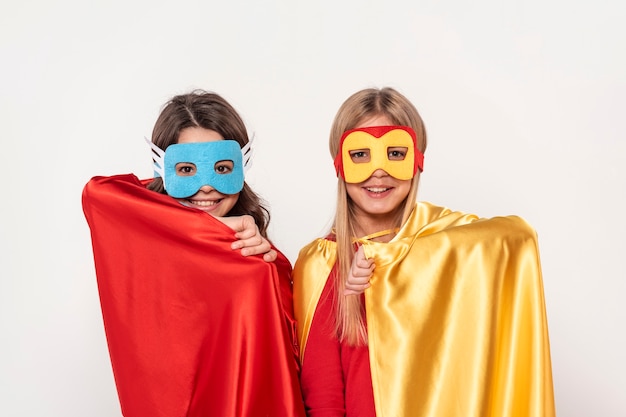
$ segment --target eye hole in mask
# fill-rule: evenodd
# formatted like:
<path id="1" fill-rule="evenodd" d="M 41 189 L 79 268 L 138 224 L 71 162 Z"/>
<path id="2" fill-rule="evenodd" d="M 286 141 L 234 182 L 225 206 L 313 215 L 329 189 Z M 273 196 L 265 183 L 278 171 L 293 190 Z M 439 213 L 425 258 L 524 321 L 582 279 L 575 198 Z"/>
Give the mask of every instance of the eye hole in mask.
<path id="1" fill-rule="evenodd" d="M 195 164 L 191 162 L 178 162 L 175 167 L 175 171 L 177 176 L 186 177 L 190 177 L 195 176 L 197 172 L 197 168 Z M 220 174 L 228 174 L 232 172 L 234 168 L 234 162 L 230 160 L 223 160 L 215 163 L 214 168 L 215 173 Z"/>
<path id="2" fill-rule="evenodd" d="M 357 164 L 362 163 L 369 163 L 371 160 L 371 151 L 368 147 L 363 149 L 349 150 L 350 157 L 353 163 Z M 408 151 L 408 147 L 388 147 L 387 150 L 387 156 L 388 160 L 393 161 L 403 161 L 406 157 Z"/>

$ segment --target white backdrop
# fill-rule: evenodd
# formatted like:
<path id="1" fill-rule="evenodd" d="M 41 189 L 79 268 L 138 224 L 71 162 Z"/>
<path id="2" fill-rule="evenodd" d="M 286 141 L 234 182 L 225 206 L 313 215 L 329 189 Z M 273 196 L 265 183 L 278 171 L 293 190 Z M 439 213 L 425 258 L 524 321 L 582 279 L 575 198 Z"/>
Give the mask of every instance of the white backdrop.
<path id="1" fill-rule="evenodd" d="M 392 85 L 410 98 L 421 112 L 430 136 L 419 199 L 486 216 L 519 213 L 536 228 L 540 237 L 558 416 L 626 416 L 625 253 L 626 171 L 624 167 L 626 91 L 626 16 L 617 0 L 433 1 L 410 0 L 229 1 L 179 1 L 168 7 L 153 1 L 25 0 L 0 5 L 0 133 L 2 140 L 0 170 L 4 193 L 0 210 L 0 416 L 120 416 L 100 312 L 88 229 L 80 206 L 81 189 L 91 176 L 133 172 L 142 178 L 151 175 L 149 153 L 142 137 L 150 134 L 161 105 L 171 96 L 197 87 L 219 92 L 236 107 L 257 137 L 255 161 L 247 180 L 270 204 L 273 217 L 270 233 L 276 243 L 293 262 L 301 246 L 325 232 L 334 208 L 335 180 L 326 142 L 332 118 L 345 97 L 364 87 Z"/>

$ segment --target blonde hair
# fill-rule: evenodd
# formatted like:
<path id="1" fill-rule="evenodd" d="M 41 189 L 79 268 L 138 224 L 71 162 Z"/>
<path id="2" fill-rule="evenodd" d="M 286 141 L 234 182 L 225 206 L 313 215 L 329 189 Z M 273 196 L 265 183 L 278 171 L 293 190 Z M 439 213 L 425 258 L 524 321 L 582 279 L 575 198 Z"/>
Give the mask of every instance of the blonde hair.
<path id="1" fill-rule="evenodd" d="M 337 296 L 336 300 L 335 330 L 340 341 L 344 341 L 351 345 L 367 345 L 367 335 L 363 312 L 364 308 L 360 296 L 347 296 L 343 294 L 354 254 L 353 240 L 356 236 L 353 208 L 353 204 L 348 196 L 344 179 L 338 176 L 337 201 L 334 226 L 337 245 L 337 272 L 333 278 Z M 350 96 L 341 106 L 336 115 L 330 132 L 329 147 L 332 159 L 339 153 L 340 138 L 345 131 L 358 127 L 364 120 L 377 116 L 386 116 L 393 124 L 411 127 L 416 132 L 418 148 L 425 153 L 427 141 L 426 132 L 422 119 L 414 105 L 402 94 L 390 87 L 364 89 Z M 412 180 L 409 193 L 398 213 L 395 226 L 400 227 L 406 220 L 415 206 L 419 176 L 419 172 Z"/>

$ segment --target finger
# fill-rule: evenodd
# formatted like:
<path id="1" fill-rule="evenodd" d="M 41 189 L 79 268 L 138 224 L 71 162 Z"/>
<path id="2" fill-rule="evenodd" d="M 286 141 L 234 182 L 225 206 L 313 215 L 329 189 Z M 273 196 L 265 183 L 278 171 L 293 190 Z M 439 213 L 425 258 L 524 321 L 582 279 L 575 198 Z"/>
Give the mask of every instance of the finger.
<path id="1" fill-rule="evenodd" d="M 266 251 L 268 251 L 271 247 L 268 241 L 260 235 L 254 235 L 251 237 L 237 240 L 231 243 L 231 249 L 249 248 L 260 247 Z"/>
<path id="2" fill-rule="evenodd" d="M 277 258 L 277 252 L 273 249 L 269 250 L 271 251 L 265 253 L 263 256 L 264 261 L 268 262 L 272 262 L 276 260 Z"/>
<path id="3" fill-rule="evenodd" d="M 247 247 L 243 247 L 241 250 L 241 254 L 244 256 L 250 256 L 255 255 L 264 254 L 270 251 L 271 249 L 270 247 L 263 245 L 259 245 L 257 246 Z"/>
<path id="4" fill-rule="evenodd" d="M 358 289 L 346 288 L 344 291 L 344 295 L 358 295 L 363 293 L 365 289 L 366 289 L 370 287 L 369 283 L 368 285 L 359 287 Z"/>
<path id="5" fill-rule="evenodd" d="M 352 265 L 350 272 L 352 274 L 358 276 L 362 276 L 366 275 L 368 276 L 372 274 L 374 267 L 374 265 L 370 265 L 367 267 L 363 267 L 356 265 Z"/>
<path id="6" fill-rule="evenodd" d="M 245 239 L 241 240 L 238 240 L 231 243 L 231 249 L 235 250 L 239 249 L 243 249 L 256 246 L 261 243 L 260 241 L 252 242 L 251 239 Z"/>
<path id="7" fill-rule="evenodd" d="M 244 240 L 252 238 L 256 236 L 257 235 L 257 231 L 253 229 L 244 229 L 235 233 L 235 238 L 242 240 Z"/>
<path id="8" fill-rule="evenodd" d="M 258 228 L 254 220 L 251 216 L 247 215 L 239 216 L 238 224 L 236 229 L 235 237 L 239 239 L 247 239 L 257 235 L 260 236 Z"/>
<path id="9" fill-rule="evenodd" d="M 345 289 L 347 290 L 359 292 L 364 292 L 362 291 L 369 287 L 372 285 L 368 283 L 360 285 L 346 285 Z"/>
<path id="10" fill-rule="evenodd" d="M 366 268 L 370 268 L 370 266 L 374 264 L 374 259 L 372 258 L 367 258 L 365 254 L 363 245 L 360 245 L 355 255 L 354 260 L 354 264 L 358 265 L 359 267 Z"/>
<path id="11" fill-rule="evenodd" d="M 354 276 L 353 274 L 347 282 L 345 287 L 354 285 L 356 286 L 368 284 L 370 279 L 370 276 Z"/>
<path id="12" fill-rule="evenodd" d="M 260 241 L 253 237 L 254 244 L 248 241 L 245 245 L 241 250 L 242 255 L 247 256 L 260 254 L 264 254 L 268 252 L 272 249 L 270 243 L 264 239 Z"/>
<path id="13" fill-rule="evenodd" d="M 351 271 L 349 272 L 355 276 L 371 276 L 374 270 L 375 264 L 374 266 L 373 262 L 362 266 L 358 265 L 352 265 Z"/>
<path id="14" fill-rule="evenodd" d="M 360 259 L 355 259 L 355 261 L 354 265 L 360 269 L 364 269 L 373 270 L 374 264 L 374 260 L 370 258 L 371 259 L 364 259 L 358 260 Z"/>
<path id="15" fill-rule="evenodd" d="M 367 259 L 365 255 L 363 245 L 359 245 L 359 246 L 355 254 L 355 259 L 360 260 L 365 260 Z"/>

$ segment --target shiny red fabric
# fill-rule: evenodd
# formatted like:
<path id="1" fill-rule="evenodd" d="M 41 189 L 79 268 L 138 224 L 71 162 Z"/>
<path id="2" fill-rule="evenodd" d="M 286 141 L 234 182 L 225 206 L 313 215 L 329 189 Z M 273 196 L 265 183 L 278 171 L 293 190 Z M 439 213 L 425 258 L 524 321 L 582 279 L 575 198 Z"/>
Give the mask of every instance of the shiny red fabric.
<path id="1" fill-rule="evenodd" d="M 95 177 L 85 186 L 82 197 L 84 214 L 90 227 L 98 286 L 109 352 L 123 415 L 127 417 L 268 416 L 305 416 L 298 381 L 297 351 L 291 292 L 291 264 L 281 253 L 275 263 L 265 263 L 260 256 L 245 257 L 230 248 L 235 232 L 201 210 L 185 207 L 170 197 L 145 189 L 146 182 L 130 174 L 110 177 Z"/>
<path id="2" fill-rule="evenodd" d="M 334 316 L 335 310 L 333 303 L 336 298 L 336 289 L 333 284 L 334 280 L 331 275 L 327 280 L 315 311 L 307 341 L 307 352 L 301 367 L 301 386 L 308 417 L 342 417 L 347 416 L 376 417 L 368 346 L 351 346 L 346 342 L 340 342 L 337 337 L 333 322 L 328 319 Z M 336 263 L 330 274 L 337 274 Z"/>

